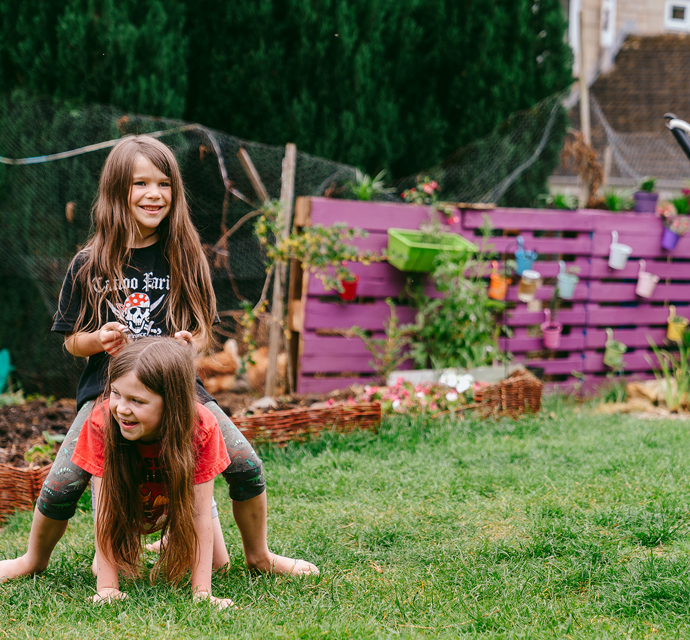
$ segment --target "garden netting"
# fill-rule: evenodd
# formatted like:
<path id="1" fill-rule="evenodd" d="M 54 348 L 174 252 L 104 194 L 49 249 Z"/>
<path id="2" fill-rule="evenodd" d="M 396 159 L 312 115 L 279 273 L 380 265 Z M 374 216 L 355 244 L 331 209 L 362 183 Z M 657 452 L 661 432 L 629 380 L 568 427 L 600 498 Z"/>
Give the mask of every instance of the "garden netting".
<path id="1" fill-rule="evenodd" d="M 237 155 L 241 147 L 247 150 L 271 198 L 279 198 L 284 147 L 256 143 L 190 123 L 125 113 L 112 107 L 100 105 L 76 106 L 49 100 L 36 100 L 19 93 L 0 96 L 0 218 L 3 227 L 0 242 L 0 349 L 9 348 L 18 379 L 26 390 L 61 396 L 73 395 L 81 365 L 62 349 L 62 337 L 49 334 L 63 277 L 70 261 L 89 236 L 91 207 L 96 195 L 100 171 L 112 145 L 124 134 L 150 132 L 172 147 L 179 161 L 194 219 L 211 262 L 220 311 L 239 310 L 242 300 L 257 303 L 266 279 L 264 255 L 254 235 L 252 221 L 243 225 L 222 246 L 216 246 L 223 233 L 260 204 Z M 452 201 L 489 201 L 521 205 L 527 194 L 545 190 L 546 179 L 557 164 L 565 130 L 565 114 L 559 94 L 544 100 L 530 110 L 512 115 L 490 134 L 461 149 L 438 167 L 421 168 L 419 174 L 437 178 L 443 189 L 441 198 Z M 295 195 L 347 197 L 345 184 L 355 177 L 355 168 L 297 151 Z M 395 181 L 396 193 L 415 182 L 417 175 Z M 384 195 L 380 197 L 399 201 L 399 195 Z"/>

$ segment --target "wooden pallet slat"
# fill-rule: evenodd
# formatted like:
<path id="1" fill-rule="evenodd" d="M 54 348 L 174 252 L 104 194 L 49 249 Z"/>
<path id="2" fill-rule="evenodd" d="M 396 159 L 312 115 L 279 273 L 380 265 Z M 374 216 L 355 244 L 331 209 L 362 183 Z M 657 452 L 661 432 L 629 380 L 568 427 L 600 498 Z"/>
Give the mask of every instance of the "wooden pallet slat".
<path id="1" fill-rule="evenodd" d="M 477 211 L 463 211 L 463 227 L 469 229 L 479 229 L 483 227 L 485 214 L 489 216 L 493 227 L 497 229 L 519 229 L 524 232 L 539 230 L 540 231 L 577 231 L 588 232 L 593 229 L 593 222 L 592 217 L 584 214 L 575 215 L 571 212 L 559 212 L 551 210 L 511 209 L 504 209 L 498 208 L 493 210 L 481 212 Z"/>

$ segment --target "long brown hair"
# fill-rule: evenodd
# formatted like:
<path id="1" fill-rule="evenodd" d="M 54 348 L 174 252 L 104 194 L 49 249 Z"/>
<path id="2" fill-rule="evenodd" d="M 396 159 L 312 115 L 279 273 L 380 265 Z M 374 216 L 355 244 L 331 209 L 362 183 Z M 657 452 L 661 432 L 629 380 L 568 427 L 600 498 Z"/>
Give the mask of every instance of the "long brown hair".
<path id="1" fill-rule="evenodd" d="M 168 493 L 168 515 L 162 526 L 162 536 L 168 535 L 166 544 L 161 547 L 161 554 L 151 573 L 152 582 L 164 566 L 168 581 L 179 582 L 190 568 L 195 555 L 198 541 L 194 524 L 194 500 L 193 479 L 195 466 L 194 425 L 197 419 L 195 371 L 191 346 L 186 346 L 171 338 L 144 338 L 126 346 L 110 361 L 108 385 L 132 372 L 146 388 L 163 398 L 163 412 L 161 422 L 161 449 L 159 459 Z M 123 573 L 134 576 L 139 574 L 143 512 L 139 488 L 142 479 L 136 443 L 128 441 L 122 436 L 117 423 L 110 413 L 104 419 L 104 465 L 101 494 L 99 498 L 97 536 L 99 547 Z"/>
<path id="2" fill-rule="evenodd" d="M 131 292 L 117 287 L 112 283 L 123 282 L 123 266 L 129 262 L 132 249 L 140 233 L 129 208 L 129 196 L 132 185 L 133 169 L 137 156 L 142 156 L 152 162 L 155 167 L 170 178 L 172 197 L 170 212 L 157 228 L 159 239 L 170 268 L 170 290 L 166 318 L 171 335 L 180 330 L 187 330 L 197 333 L 205 347 L 210 347 L 212 338 L 211 330 L 216 314 L 216 301 L 208 263 L 203 251 L 199 235 L 192 222 L 179 167 L 172 150 L 157 139 L 144 135 L 124 137 L 116 143 L 105 162 L 100 179 L 98 196 L 92 209 L 93 234 L 82 251 L 73 259 L 80 265 L 75 276 L 83 294 L 79 316 L 73 331 L 94 331 L 106 322 L 105 299 L 110 292 L 118 303 Z M 93 286 L 100 280 L 101 286 Z M 109 287 L 103 286 L 107 279 Z"/>

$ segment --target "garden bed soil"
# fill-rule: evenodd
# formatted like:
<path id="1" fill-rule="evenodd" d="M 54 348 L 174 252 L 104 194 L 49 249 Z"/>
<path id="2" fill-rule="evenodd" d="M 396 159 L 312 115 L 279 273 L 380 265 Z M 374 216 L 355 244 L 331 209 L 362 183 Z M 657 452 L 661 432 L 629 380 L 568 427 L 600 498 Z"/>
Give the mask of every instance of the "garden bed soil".
<path id="1" fill-rule="evenodd" d="M 34 399 L 27 403 L 0 407 L 0 464 L 4 463 L 19 468 L 26 468 L 32 466 L 42 466 L 50 462 L 49 459 L 37 461 L 35 465 L 29 465 L 24 458 L 25 452 L 35 445 L 45 445 L 43 432 L 46 431 L 52 435 L 66 434 L 76 414 L 76 402 L 72 399 L 62 399 L 48 405 L 44 399 Z M 277 405 L 273 411 L 281 411 L 318 405 L 332 398 L 337 401 L 353 395 L 360 389 L 347 389 L 320 395 L 286 396 L 276 398 Z M 228 415 L 235 416 L 254 415 L 248 408 L 259 399 L 256 394 L 246 393 L 220 392 L 215 396 L 218 403 Z M 59 445 L 54 445 L 55 453 Z"/>

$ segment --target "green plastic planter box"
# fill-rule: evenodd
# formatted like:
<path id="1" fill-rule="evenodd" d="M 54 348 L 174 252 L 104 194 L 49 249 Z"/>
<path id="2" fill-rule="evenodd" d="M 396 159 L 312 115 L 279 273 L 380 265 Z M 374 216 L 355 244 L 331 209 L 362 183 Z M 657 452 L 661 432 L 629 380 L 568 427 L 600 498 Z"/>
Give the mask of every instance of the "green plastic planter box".
<path id="1" fill-rule="evenodd" d="M 468 240 L 457 234 L 443 232 L 435 242 L 423 242 L 424 237 L 429 235 L 416 230 L 398 229 L 388 229 L 387 261 L 401 271 L 422 272 L 429 272 L 432 268 L 434 257 L 441 252 L 456 253 L 459 257 L 467 253 L 479 251 L 477 246 Z"/>

